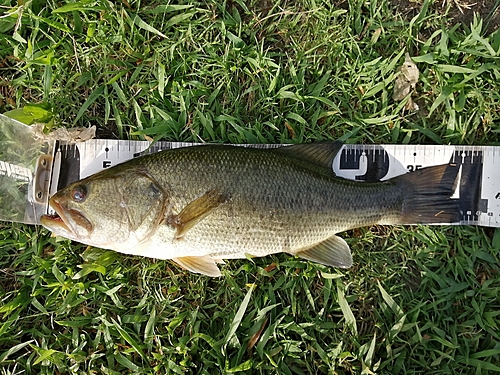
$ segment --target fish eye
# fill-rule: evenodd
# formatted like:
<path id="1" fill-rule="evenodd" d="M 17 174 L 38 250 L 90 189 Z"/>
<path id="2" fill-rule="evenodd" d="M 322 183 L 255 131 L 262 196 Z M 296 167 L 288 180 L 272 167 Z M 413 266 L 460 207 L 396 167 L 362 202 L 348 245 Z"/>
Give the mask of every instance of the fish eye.
<path id="1" fill-rule="evenodd" d="M 86 186 L 82 185 L 78 185 L 72 190 L 71 194 L 71 198 L 76 202 L 82 202 L 86 199 L 87 195 L 87 190 Z"/>

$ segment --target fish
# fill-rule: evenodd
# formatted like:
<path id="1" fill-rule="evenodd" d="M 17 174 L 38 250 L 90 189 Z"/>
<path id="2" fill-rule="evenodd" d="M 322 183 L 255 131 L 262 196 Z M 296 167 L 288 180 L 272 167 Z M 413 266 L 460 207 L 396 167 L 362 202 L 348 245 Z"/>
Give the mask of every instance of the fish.
<path id="1" fill-rule="evenodd" d="M 224 145 L 201 145 L 168 150 L 135 158 L 73 183 L 55 193 L 48 201 L 55 213 L 43 215 L 40 220 L 42 225 L 57 235 L 92 246 L 132 255 L 171 260 L 189 271 L 215 277 L 222 275 L 218 265 L 226 260 L 259 257 L 282 252 L 324 265 L 348 269 L 353 263 L 351 251 L 345 240 L 336 234 L 355 228 L 374 225 L 453 223 L 459 220 L 458 200 L 452 198 L 457 182 L 458 167 L 449 164 L 427 167 L 380 182 L 362 182 L 347 180 L 336 176 L 332 168 L 333 159 L 344 145 L 340 141 L 291 145 L 272 149 L 263 149 Z"/>

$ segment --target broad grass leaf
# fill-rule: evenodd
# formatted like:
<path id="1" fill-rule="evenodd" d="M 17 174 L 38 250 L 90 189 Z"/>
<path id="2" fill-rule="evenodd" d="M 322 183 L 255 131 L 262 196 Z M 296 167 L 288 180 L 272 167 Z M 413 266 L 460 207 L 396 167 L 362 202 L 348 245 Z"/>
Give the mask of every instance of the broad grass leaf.
<path id="1" fill-rule="evenodd" d="M 253 291 L 256 285 L 252 285 L 248 290 L 235 316 L 226 335 L 224 340 L 223 351 L 224 353 L 227 346 L 233 339 L 237 330 L 240 325 L 249 303 Z"/>
<path id="2" fill-rule="evenodd" d="M 30 340 L 13 346 L 4 352 L 0 355 L 0 363 L 4 362 L 9 356 L 14 354 L 25 347 L 26 346 L 32 343 L 35 340 Z"/>
<path id="3" fill-rule="evenodd" d="M 391 296 L 386 292 L 379 281 L 377 281 L 377 284 L 380 291 L 383 299 L 395 314 L 397 318 L 401 318 L 401 316 L 405 314 L 404 313 L 402 309 L 398 306 Z"/>
<path id="4" fill-rule="evenodd" d="M 155 7 L 155 8 L 144 11 L 144 13 L 151 14 L 162 14 L 171 12 L 176 11 L 188 9 L 193 7 L 195 5 L 184 5 L 174 4 L 170 4 L 168 5 L 160 5 Z"/>
<path id="5" fill-rule="evenodd" d="M 38 352 L 39 356 L 33 363 L 33 365 L 35 365 L 42 362 L 47 359 L 51 359 L 49 358 L 54 354 L 58 352 L 57 350 L 51 349 L 44 349 L 36 347 L 33 346 L 33 345 L 29 345 L 33 347 L 34 347 L 37 352 Z"/>
<path id="6" fill-rule="evenodd" d="M 74 126 L 83 115 L 90 105 L 91 105 L 95 102 L 97 98 L 103 94 L 105 86 L 99 86 L 91 93 L 87 99 L 78 112 L 78 113 L 73 123 Z"/>
<path id="7" fill-rule="evenodd" d="M 146 358 L 141 348 L 134 338 L 124 329 L 122 328 L 120 323 L 115 320 L 115 319 L 111 318 L 111 322 L 112 321 L 115 328 L 123 339 L 134 348 L 134 349 L 143 359 L 147 359 Z"/>
<path id="8" fill-rule="evenodd" d="M 172 17 L 166 22 L 165 27 L 165 28 L 169 28 L 182 22 L 188 20 L 196 14 L 196 11 L 191 11 L 189 12 L 180 14 Z"/>
<path id="9" fill-rule="evenodd" d="M 86 11 L 90 10 L 97 11 L 105 11 L 106 9 L 105 7 L 97 6 L 87 6 L 95 1 L 92 0 L 90 1 L 84 1 L 66 4 L 60 7 L 53 10 L 52 9 L 52 13 L 64 13 L 76 11 Z"/>
<path id="10" fill-rule="evenodd" d="M 133 19 L 133 21 L 136 25 L 142 29 L 152 33 L 156 35 L 160 36 L 163 38 L 168 38 L 167 36 L 155 28 L 151 26 L 148 24 L 137 15 L 135 15 Z"/>
<path id="11" fill-rule="evenodd" d="M 342 286 L 340 282 L 338 282 L 337 285 L 338 302 L 344 317 L 347 326 L 352 330 L 354 335 L 358 335 L 356 320 L 352 311 L 346 299 Z"/>

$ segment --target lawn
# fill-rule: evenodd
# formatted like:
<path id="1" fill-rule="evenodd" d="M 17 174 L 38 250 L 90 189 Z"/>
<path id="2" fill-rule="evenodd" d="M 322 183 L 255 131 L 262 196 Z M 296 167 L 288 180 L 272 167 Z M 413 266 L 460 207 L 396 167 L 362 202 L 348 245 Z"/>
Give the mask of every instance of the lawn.
<path id="1" fill-rule="evenodd" d="M 373 1 L 260 0 L 155 2 L 143 1 L 0 1 L 0 113 L 36 104 L 45 109 L 48 128 L 96 125 L 99 138 L 241 143 L 294 143 L 339 139 L 352 143 L 447 144 L 500 145 L 500 40 L 499 1 L 474 2 L 449 0 Z M 217 374 L 221 373 L 276 374 L 487 374 L 500 373 L 500 229 L 445 226 L 378 226 L 350 231 L 342 235 L 353 249 L 354 266 L 348 270 L 330 268 L 281 254 L 249 260 L 232 260 L 222 267 L 223 277 L 215 279 L 189 273 L 168 262 L 118 254 L 53 237 L 42 228 L 0 221 L 0 374 Z M 421 73 L 411 98 L 419 108 L 408 106 L 409 96 L 399 102 L 393 99 L 394 82 L 408 52 Z"/>

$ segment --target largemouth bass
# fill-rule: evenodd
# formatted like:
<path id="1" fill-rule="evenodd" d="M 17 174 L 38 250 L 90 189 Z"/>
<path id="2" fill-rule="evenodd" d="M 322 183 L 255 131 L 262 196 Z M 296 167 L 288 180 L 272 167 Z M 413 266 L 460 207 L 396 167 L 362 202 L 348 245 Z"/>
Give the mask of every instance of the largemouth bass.
<path id="1" fill-rule="evenodd" d="M 348 244 L 337 233 L 354 228 L 376 224 L 404 224 L 458 222 L 458 202 L 450 198 L 455 188 L 458 168 L 448 165 L 429 167 L 382 182 L 372 183 L 355 182 L 336 177 L 332 169 L 333 159 L 342 146 L 339 141 L 288 146 L 275 149 L 259 149 L 217 145 L 195 146 L 165 151 L 136 158 L 69 185 L 50 198 L 50 204 L 57 214 L 42 216 L 41 223 L 56 234 L 85 244 L 129 254 L 172 260 L 190 271 L 212 276 L 221 276 L 217 263 L 225 259 L 256 257 L 283 252 L 326 265 L 347 268 L 353 264 Z"/>

